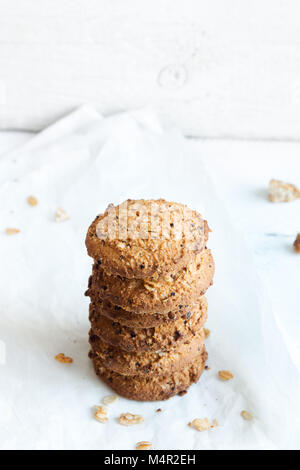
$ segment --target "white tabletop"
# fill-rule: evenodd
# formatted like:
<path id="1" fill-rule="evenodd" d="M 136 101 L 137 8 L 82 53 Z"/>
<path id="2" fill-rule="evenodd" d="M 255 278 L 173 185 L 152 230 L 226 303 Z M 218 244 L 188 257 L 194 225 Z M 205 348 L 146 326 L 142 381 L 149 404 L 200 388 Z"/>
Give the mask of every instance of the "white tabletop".
<path id="1" fill-rule="evenodd" d="M 234 0 L 212 0 L 208 2 L 197 0 L 153 0 L 149 2 L 130 0 L 126 2 L 109 0 L 65 2 L 58 0 L 43 0 L 43 8 L 37 8 L 34 1 L 2 0 L 0 4 L 0 128 L 40 130 L 84 103 L 91 103 L 104 115 L 151 105 L 170 120 L 187 135 L 216 137 L 299 138 L 300 87 L 299 82 L 300 60 L 299 48 L 300 40 L 299 19 L 300 8 L 298 0 L 245 0 L 241 2 Z"/>
<path id="2" fill-rule="evenodd" d="M 300 200 L 287 204 L 271 204 L 267 199 L 267 188 L 270 178 L 282 179 L 297 184 L 300 188 L 300 143 L 290 142 L 258 141 L 208 140 L 194 139 L 193 144 L 205 158 L 206 165 L 212 176 L 220 195 L 226 206 L 228 214 L 241 230 L 252 248 L 258 271 L 266 288 L 269 292 L 273 308 L 282 329 L 286 335 L 286 340 L 290 353 L 298 367 L 300 368 L 299 308 L 299 281 L 300 257 L 294 253 L 292 245 L 297 233 L 300 232 Z M 0 132 L 0 155 L 26 142 L 34 134 L 25 132 Z"/>
<path id="3" fill-rule="evenodd" d="M 298 401 L 299 341 L 299 312 L 296 281 L 299 277 L 299 256 L 291 249 L 299 226 L 299 201 L 287 204 L 272 204 L 266 199 L 269 178 L 280 178 L 300 185 L 300 161 L 297 155 L 299 143 L 215 140 L 183 140 L 175 129 L 162 127 L 156 116 L 147 111 L 104 119 L 92 108 L 83 107 L 45 131 L 29 145 L 23 145 L 32 134 L 8 132 L 0 133 L 0 154 L 3 226 L 21 227 L 21 236 L 10 240 L 4 237 L 1 246 L 1 278 L 10 280 L 1 299 L 3 327 L 0 340 L 6 349 L 1 389 L 0 411 L 5 425 L 1 439 L 4 448 L 78 448 L 131 449 L 142 438 L 154 441 L 154 448 L 174 449 L 293 448 L 299 445 Z M 207 326 L 213 331 L 208 343 L 210 369 L 198 386 L 193 387 L 187 397 L 177 397 L 163 404 L 164 413 L 157 420 L 151 403 L 132 402 L 121 398 L 110 412 L 109 425 L 104 427 L 91 418 L 90 408 L 109 392 L 104 384 L 97 380 L 87 359 L 87 300 L 82 296 L 90 270 L 90 262 L 83 248 L 85 229 L 94 214 L 109 201 L 118 201 L 131 196 L 176 198 L 194 206 L 207 215 L 212 231 L 209 244 L 216 258 L 215 286 L 208 294 L 210 313 Z M 211 433 L 193 433 L 187 426 L 187 419 L 194 419 L 195 414 L 218 419 L 220 426 Z M 129 432 L 117 424 L 117 415 L 125 410 L 144 415 L 146 424 Z M 24 195 L 32 193 L 39 196 L 42 217 L 32 218 L 30 208 L 24 205 Z M 51 213 L 57 207 L 64 207 L 72 215 L 68 224 L 54 225 Z M 52 356 L 61 350 L 74 358 L 73 368 L 60 368 Z M 217 371 L 224 368 L 234 371 L 234 380 L 226 385 L 218 379 Z M 241 409 L 250 410 L 255 417 L 251 427 L 240 418 Z M 20 152 L 1 157 L 19 146 Z"/>

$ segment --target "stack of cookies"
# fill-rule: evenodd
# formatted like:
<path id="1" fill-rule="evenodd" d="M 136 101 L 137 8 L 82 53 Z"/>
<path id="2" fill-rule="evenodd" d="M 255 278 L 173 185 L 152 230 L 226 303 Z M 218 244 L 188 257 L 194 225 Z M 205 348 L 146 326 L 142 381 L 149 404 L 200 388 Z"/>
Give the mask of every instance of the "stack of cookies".
<path id="1" fill-rule="evenodd" d="M 204 294 L 212 283 L 214 272 L 214 262 L 210 251 L 206 247 L 209 229 L 207 224 L 198 213 L 181 204 L 167 202 L 163 200 L 129 200 L 118 206 L 110 205 L 104 214 L 97 217 L 88 230 L 86 241 L 88 253 L 95 261 L 86 294 L 91 299 L 89 317 L 91 323 L 90 340 L 91 349 L 90 354 L 97 375 L 119 394 L 131 399 L 146 401 L 163 400 L 177 394 L 184 394 L 192 383 L 198 380 L 204 368 L 207 356 L 204 344 L 204 324 L 207 318 L 207 302 Z"/>

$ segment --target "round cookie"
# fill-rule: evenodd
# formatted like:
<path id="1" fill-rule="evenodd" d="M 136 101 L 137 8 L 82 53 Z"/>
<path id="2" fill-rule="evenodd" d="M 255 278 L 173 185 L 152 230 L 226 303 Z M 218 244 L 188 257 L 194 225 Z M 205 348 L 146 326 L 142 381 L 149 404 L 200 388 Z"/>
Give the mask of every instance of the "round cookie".
<path id="1" fill-rule="evenodd" d="M 89 282 L 89 288 L 91 291 L 98 292 L 101 298 L 106 299 L 128 311 L 138 313 L 149 313 L 153 312 L 164 313 L 171 311 L 178 310 L 180 305 L 193 305 L 198 298 L 206 292 L 208 288 L 212 283 L 214 272 L 214 262 L 210 250 L 206 249 L 196 255 L 188 267 L 184 268 L 175 275 L 169 274 L 165 276 L 161 276 L 158 280 L 148 279 L 127 279 L 120 276 L 113 276 L 109 275 L 96 263 L 94 263 L 93 270 L 93 274 Z M 89 289 L 87 292 L 89 296 Z"/>
<path id="2" fill-rule="evenodd" d="M 92 330 L 90 330 L 90 340 L 91 350 L 89 356 L 95 360 L 99 366 L 103 366 L 119 374 L 128 376 L 131 375 L 144 375 L 149 376 L 153 375 L 162 376 L 169 375 L 183 369 L 196 359 L 203 347 L 204 341 L 204 332 L 202 327 L 200 331 L 187 342 L 180 343 L 178 347 L 174 350 L 163 352 L 148 352 L 144 353 L 128 352 L 115 348 L 104 341 L 99 337 L 94 335 Z"/>
<path id="3" fill-rule="evenodd" d="M 207 354 L 204 347 L 195 361 L 191 364 L 180 371 L 171 374 L 163 378 L 155 375 L 149 377 L 141 376 L 124 376 L 110 370 L 98 364 L 97 359 L 93 359 L 94 367 L 97 375 L 117 393 L 129 399 L 140 401 L 152 401 L 165 400 L 177 394 L 182 394 L 186 392 L 191 385 L 199 380 L 200 376 L 203 371 L 207 357 Z"/>
<path id="4" fill-rule="evenodd" d="M 128 200 L 117 206 L 109 205 L 104 214 L 98 215 L 89 228 L 86 238 L 86 245 L 89 256 L 99 262 L 107 273 L 124 277 L 142 279 L 169 273 L 175 273 L 183 267 L 189 264 L 193 257 L 204 248 L 208 239 L 208 225 L 201 215 L 182 204 L 160 200 Z"/>
<path id="5" fill-rule="evenodd" d="M 90 290 L 88 294 L 95 308 L 90 309 L 90 313 L 89 320 L 94 323 L 100 315 L 104 316 L 113 321 L 132 328 L 149 328 L 161 325 L 171 321 L 175 321 L 179 319 L 188 319 L 191 314 L 191 308 L 187 305 L 179 305 L 179 309 L 175 311 L 171 311 L 167 313 L 159 314 L 161 313 L 149 313 L 149 314 L 129 312 L 124 310 L 120 307 L 112 304 L 109 300 L 103 300 L 94 292 Z M 200 305 L 200 308 L 207 308 L 207 299 L 202 295 L 196 303 Z"/>
<path id="6" fill-rule="evenodd" d="M 98 336 L 111 345 L 129 352 L 135 352 L 162 351 L 176 348 L 180 344 L 190 340 L 203 326 L 207 318 L 207 306 L 198 304 L 191 309 L 189 319 L 181 319 L 163 324 L 156 327 L 134 329 L 112 321 L 106 317 L 100 315 L 97 320 L 91 323 L 93 333 Z M 90 304 L 90 312 L 94 309 L 93 304 Z"/>

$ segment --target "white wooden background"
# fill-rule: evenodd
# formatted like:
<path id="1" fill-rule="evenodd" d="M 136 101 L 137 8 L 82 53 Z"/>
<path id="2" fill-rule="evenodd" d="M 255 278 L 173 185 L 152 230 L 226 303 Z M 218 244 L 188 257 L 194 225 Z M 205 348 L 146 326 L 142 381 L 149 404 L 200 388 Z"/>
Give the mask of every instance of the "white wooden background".
<path id="1" fill-rule="evenodd" d="M 38 130 L 82 103 L 92 103 L 103 113 L 107 114 L 147 105 L 151 105 L 179 126 L 187 135 L 213 137 L 300 139 L 300 0 L 27 0 L 0 0 L 0 128 L 9 128 Z"/>

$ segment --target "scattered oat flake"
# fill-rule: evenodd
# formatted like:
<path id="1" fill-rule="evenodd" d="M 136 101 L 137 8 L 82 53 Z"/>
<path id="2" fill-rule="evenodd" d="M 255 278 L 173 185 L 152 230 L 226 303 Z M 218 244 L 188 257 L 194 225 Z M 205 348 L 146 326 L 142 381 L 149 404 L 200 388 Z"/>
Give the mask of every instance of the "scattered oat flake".
<path id="1" fill-rule="evenodd" d="M 102 406 L 95 406 L 95 411 L 94 415 L 95 419 L 102 423 L 106 423 L 108 420 L 107 414 L 107 410 Z"/>
<path id="2" fill-rule="evenodd" d="M 69 220 L 70 218 L 66 212 L 61 208 L 58 208 L 55 214 L 55 221 L 58 222 L 63 222 Z"/>
<path id="3" fill-rule="evenodd" d="M 190 427 L 192 427 L 197 430 L 203 432 L 201 431 L 205 431 L 211 428 L 211 426 L 208 418 L 198 418 L 196 419 L 195 419 L 190 423 L 189 424 Z"/>
<path id="4" fill-rule="evenodd" d="M 148 450 L 152 449 L 152 443 L 148 441 L 141 441 L 136 444 L 136 450 Z"/>
<path id="5" fill-rule="evenodd" d="M 113 404 L 114 403 L 118 400 L 118 396 L 116 395 L 107 395 L 109 396 L 105 396 L 102 401 L 104 405 L 108 406 L 109 405 Z"/>
<path id="6" fill-rule="evenodd" d="M 38 201 L 36 197 L 32 196 L 28 196 L 27 201 L 30 206 L 36 206 L 38 205 Z"/>
<path id="7" fill-rule="evenodd" d="M 219 425 L 218 421 L 215 419 L 213 419 L 213 424 L 211 425 L 212 429 L 214 427 L 218 427 Z"/>
<path id="8" fill-rule="evenodd" d="M 253 420 L 253 415 L 249 412 L 245 410 L 243 410 L 242 412 L 241 410 L 241 415 L 245 420 L 249 421 Z"/>
<path id="9" fill-rule="evenodd" d="M 56 355 L 55 358 L 58 362 L 65 363 L 69 363 L 67 364 L 73 363 L 73 359 L 70 357 L 64 355 L 66 354 L 62 353 L 60 353 Z"/>
<path id="10" fill-rule="evenodd" d="M 205 338 L 208 338 L 210 335 L 210 330 L 206 328 L 204 328 L 204 332 Z"/>
<path id="11" fill-rule="evenodd" d="M 296 253 L 300 253 L 300 234 L 299 232 L 294 243 L 294 249 Z"/>
<path id="12" fill-rule="evenodd" d="M 269 183 L 269 191 L 268 195 L 270 201 L 274 203 L 285 202 L 290 202 L 296 199 L 300 198 L 300 190 L 295 186 L 289 183 L 284 182 L 279 180 L 272 179 Z"/>
<path id="13" fill-rule="evenodd" d="M 121 424 L 125 426 L 130 426 L 135 424 L 139 424 L 144 422 L 144 417 L 140 415 L 137 415 L 129 413 L 122 413 L 117 421 Z"/>
<path id="14" fill-rule="evenodd" d="M 6 228 L 5 233 L 8 235 L 14 235 L 19 233 L 20 231 L 19 229 L 15 228 Z"/>
<path id="15" fill-rule="evenodd" d="M 220 379 L 225 380 L 223 381 L 227 381 L 233 378 L 234 376 L 235 375 L 230 372 L 231 371 L 225 370 L 220 370 L 218 373 Z"/>

